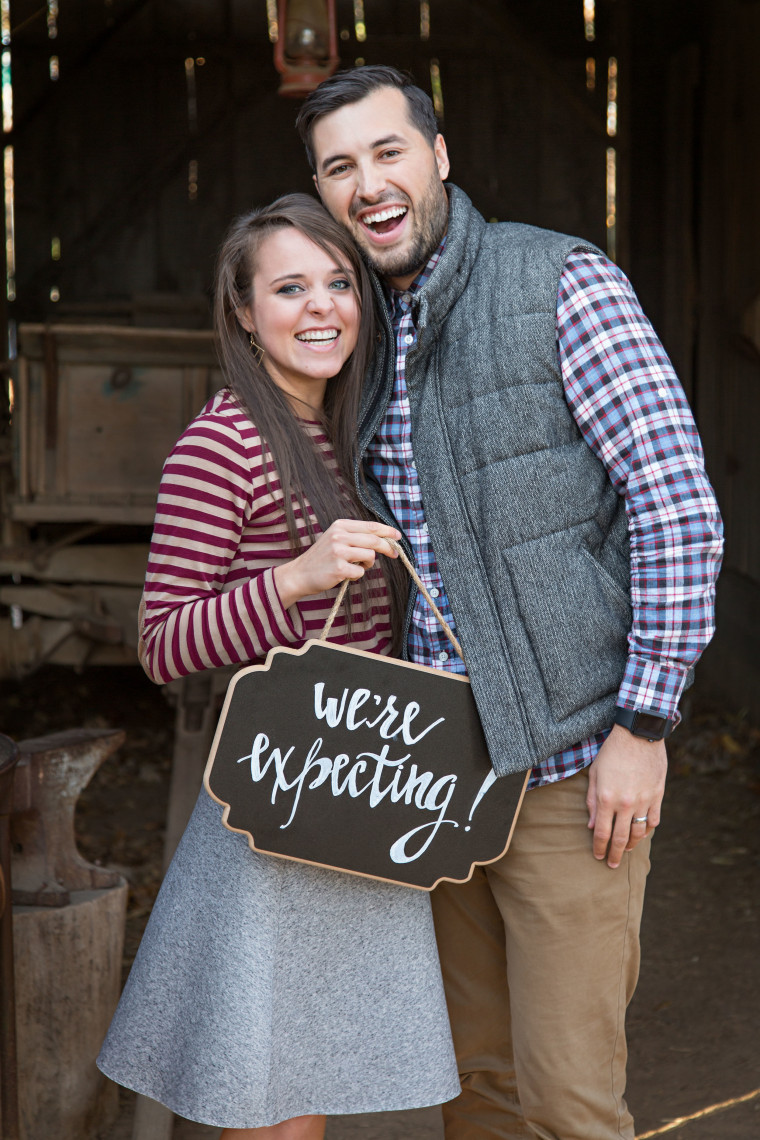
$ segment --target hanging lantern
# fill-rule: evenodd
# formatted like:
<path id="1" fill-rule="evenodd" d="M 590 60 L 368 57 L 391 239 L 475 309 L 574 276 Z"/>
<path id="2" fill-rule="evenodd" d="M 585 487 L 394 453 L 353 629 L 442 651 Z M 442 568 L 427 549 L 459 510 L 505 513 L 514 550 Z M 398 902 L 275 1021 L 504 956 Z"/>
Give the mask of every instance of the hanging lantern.
<path id="1" fill-rule="evenodd" d="M 274 55 L 275 65 L 282 77 L 279 93 L 286 96 L 304 97 L 335 71 L 339 63 L 335 7 L 335 0 L 278 0 L 278 35 Z"/>

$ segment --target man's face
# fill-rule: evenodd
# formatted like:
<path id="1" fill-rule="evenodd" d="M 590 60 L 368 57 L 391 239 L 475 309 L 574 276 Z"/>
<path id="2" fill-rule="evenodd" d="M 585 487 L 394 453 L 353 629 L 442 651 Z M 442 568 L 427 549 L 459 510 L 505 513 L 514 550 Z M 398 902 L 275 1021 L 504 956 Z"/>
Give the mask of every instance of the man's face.
<path id="1" fill-rule="evenodd" d="M 380 88 L 361 100 L 324 116 L 314 124 L 312 140 L 316 163 L 315 182 L 323 202 L 333 216 L 347 228 L 373 268 L 396 288 L 405 289 L 427 262 L 447 230 L 448 202 L 442 180 L 448 175 L 449 165 L 444 139 L 439 134 L 433 147 L 409 120 L 405 94 L 396 88 Z"/>

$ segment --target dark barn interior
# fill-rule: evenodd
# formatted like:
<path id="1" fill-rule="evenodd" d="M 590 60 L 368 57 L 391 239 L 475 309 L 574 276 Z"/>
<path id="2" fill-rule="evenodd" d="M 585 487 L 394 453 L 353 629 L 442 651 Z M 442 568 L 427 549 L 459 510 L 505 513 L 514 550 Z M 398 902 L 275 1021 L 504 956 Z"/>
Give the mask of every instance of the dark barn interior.
<path id="1" fill-rule="evenodd" d="M 756 66 L 760 4 L 745 0 L 716 5 L 705 0 L 600 0 L 592 30 L 584 25 L 582 1 L 433 0 L 427 29 L 420 29 L 420 5 L 403 0 L 365 0 L 365 40 L 358 40 L 353 3 L 337 0 L 340 63 L 390 61 L 409 70 L 429 89 L 432 69 L 439 78 L 453 176 L 487 217 L 525 221 L 588 237 L 616 254 L 672 356 L 695 410 L 728 530 L 717 636 L 700 669 L 699 682 L 734 705 L 758 710 L 758 624 L 760 620 L 760 535 L 754 497 L 760 460 L 753 442 L 758 413 L 760 196 L 760 80 Z M 233 214 L 291 189 L 310 189 L 309 172 L 292 125 L 297 101 L 279 95 L 265 0 L 176 3 L 145 0 L 84 0 L 62 5 L 53 28 L 36 0 L 14 0 L 11 9 L 12 122 L 6 122 L 5 155 L 12 146 L 15 207 L 15 276 L 6 315 L 12 323 L 39 321 L 206 327 L 213 257 L 221 234 Z M 614 201 L 608 175 L 608 152 L 615 150 Z"/>
<path id="2" fill-rule="evenodd" d="M 299 100 L 282 95 L 275 61 L 278 19 L 289 6 L 326 13 L 328 0 L 2 0 L 0 7 L 5 242 L 0 244 L 0 330 L 7 359 L 0 378 L 0 689 L 0 731 L 19 739 L 42 732 L 34 686 L 56 666 L 72 694 L 63 728 L 76 723 L 91 665 L 113 666 L 120 683 L 135 666 L 135 618 L 161 463 L 173 441 L 220 383 L 210 331 L 210 288 L 217 245 L 232 216 L 290 190 L 311 191 L 310 173 L 293 124 Z M 682 815 L 661 864 L 676 873 L 701 842 L 715 899 L 723 893 L 717 877 L 731 873 L 736 915 L 755 905 L 757 860 L 744 859 L 756 836 L 760 710 L 760 517 L 758 509 L 760 386 L 760 0 L 428 0 L 333 0 L 340 66 L 386 62 L 409 71 L 434 98 L 452 162 L 452 177 L 488 219 L 531 223 L 591 239 L 621 264 L 668 350 L 694 410 L 726 527 L 725 561 L 718 589 L 717 632 L 700 665 L 687 709 L 703 710 L 722 758 L 713 769 L 697 749 L 675 754 L 674 774 L 699 778 L 682 795 Z M 710 1059 L 684 1058 L 670 1043 L 651 1061 L 645 1039 L 672 1002 L 653 988 L 633 1019 L 633 1079 L 645 1102 L 643 1138 L 667 1133 L 677 1140 L 747 1140 L 756 1134 L 760 1079 L 725 1021 L 727 1078 L 711 1080 Z M 176 684 L 175 759 L 184 748 L 192 780 L 202 771 L 220 685 Z M 735 1097 L 754 1089 L 737 1124 L 661 1125 L 699 1104 Z M 660 982 L 695 936 L 687 922 L 676 941 L 663 940 L 674 891 L 655 901 Z M 715 793 L 716 826 L 701 839 L 687 814 L 703 811 L 710 778 L 738 764 L 736 786 Z M 728 1000 L 740 1009 L 754 944 L 737 929 Z M 176 793 L 176 758 L 163 859 L 180 834 L 195 793 Z M 167 803 L 148 788 L 128 824 L 144 820 L 162 837 Z M 171 1124 L 145 1115 L 134 1140 L 170 1137 Z M 138 880 L 130 879 L 137 930 L 149 910 Z M 427 1120 L 416 1131 L 362 1132 L 361 1136 L 438 1137 Z M 685 1003 L 704 977 L 694 965 L 679 979 Z M 702 912 L 701 883 L 695 879 L 682 893 L 693 914 Z M 132 702 L 147 723 L 162 698 L 151 693 Z M 718 990 L 704 1000 L 704 1022 L 723 1017 Z M 704 1098 L 682 1071 L 687 1064 L 702 1076 Z M 706 920 L 735 928 L 715 903 Z M 662 1105 L 645 1097 L 660 1071 Z M 113 1140 L 130 1136 L 131 1121 L 103 1134 Z M 669 1040 L 678 1042 L 682 1026 L 674 1019 Z M 105 718 L 120 724 L 116 699 Z M 725 968 L 716 944 L 715 970 Z"/>

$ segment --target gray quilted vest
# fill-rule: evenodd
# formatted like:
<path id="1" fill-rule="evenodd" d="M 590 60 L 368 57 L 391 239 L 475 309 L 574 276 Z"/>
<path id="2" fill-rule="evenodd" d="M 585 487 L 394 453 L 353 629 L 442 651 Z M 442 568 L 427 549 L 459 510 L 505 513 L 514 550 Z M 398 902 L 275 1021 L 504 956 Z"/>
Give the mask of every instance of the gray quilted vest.
<path id="1" fill-rule="evenodd" d="M 565 401 L 556 346 L 557 287 L 568 253 L 595 248 L 570 237 L 524 225 L 486 223 L 463 192 L 449 185 L 451 210 L 445 254 L 416 299 L 417 343 L 407 357 L 406 375 L 412 422 L 412 442 L 431 539 L 452 609 L 494 768 L 498 774 L 521 771 L 611 725 L 616 696 L 627 659 L 627 637 L 631 624 L 629 543 L 624 501 L 583 439 Z M 394 341 L 385 303 L 381 303 L 383 332 L 366 385 L 360 432 L 362 453 L 384 415 L 394 381 Z M 389 509 L 378 487 L 368 485 L 376 513 L 391 521 Z"/>

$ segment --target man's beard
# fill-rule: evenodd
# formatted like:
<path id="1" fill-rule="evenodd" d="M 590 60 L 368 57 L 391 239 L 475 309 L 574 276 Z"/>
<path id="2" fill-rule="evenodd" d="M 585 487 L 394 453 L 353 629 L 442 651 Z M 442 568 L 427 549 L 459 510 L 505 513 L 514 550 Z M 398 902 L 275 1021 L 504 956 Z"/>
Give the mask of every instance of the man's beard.
<path id="1" fill-rule="evenodd" d="M 424 196 L 416 202 L 414 212 L 414 228 L 409 246 L 402 250 L 379 251 L 373 247 L 369 247 L 368 242 L 360 239 L 359 244 L 369 266 L 380 276 L 386 278 L 401 278 L 415 275 L 423 269 L 440 244 L 446 231 L 448 220 L 448 198 L 442 183 L 436 178 Z M 357 231 L 361 234 L 360 223 L 357 223 Z"/>

